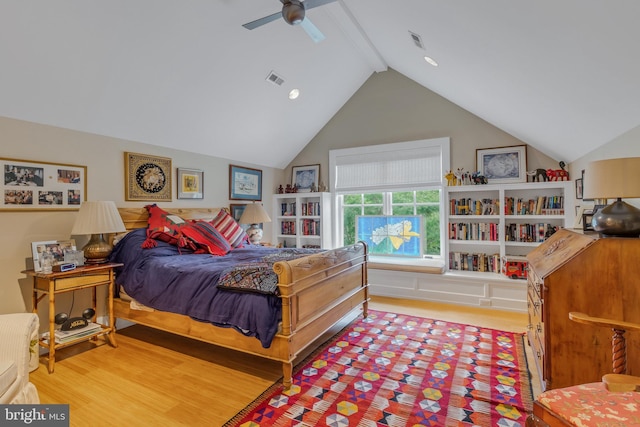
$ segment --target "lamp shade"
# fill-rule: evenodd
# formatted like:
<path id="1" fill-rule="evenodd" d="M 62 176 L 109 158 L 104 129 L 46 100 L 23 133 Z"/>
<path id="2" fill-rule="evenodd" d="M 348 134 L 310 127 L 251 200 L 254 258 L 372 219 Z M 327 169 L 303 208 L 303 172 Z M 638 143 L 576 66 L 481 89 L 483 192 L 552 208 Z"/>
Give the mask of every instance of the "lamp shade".
<path id="1" fill-rule="evenodd" d="M 86 201 L 81 206 L 79 211 L 71 233 L 73 235 L 85 235 L 122 232 L 126 231 L 126 229 L 115 204 L 113 201 Z"/>
<path id="2" fill-rule="evenodd" d="M 241 217 L 239 221 L 242 224 L 256 224 L 260 223 L 271 222 L 271 220 L 267 213 L 262 204 L 258 203 L 251 203 L 246 206 Z"/>
<path id="3" fill-rule="evenodd" d="M 584 190 L 583 197 L 589 199 L 632 198 L 636 198 L 640 197 L 640 157 L 609 159 L 590 162 L 586 167 L 583 185 Z"/>
<path id="4" fill-rule="evenodd" d="M 592 218 L 592 227 L 603 237 L 630 237 L 637 238 L 640 234 L 640 213 L 639 209 L 621 200 L 625 198 L 640 198 L 640 157 L 631 157 L 596 161 L 589 163 L 585 171 L 583 197 L 594 199 L 617 199 L 613 203 L 595 212 Z"/>

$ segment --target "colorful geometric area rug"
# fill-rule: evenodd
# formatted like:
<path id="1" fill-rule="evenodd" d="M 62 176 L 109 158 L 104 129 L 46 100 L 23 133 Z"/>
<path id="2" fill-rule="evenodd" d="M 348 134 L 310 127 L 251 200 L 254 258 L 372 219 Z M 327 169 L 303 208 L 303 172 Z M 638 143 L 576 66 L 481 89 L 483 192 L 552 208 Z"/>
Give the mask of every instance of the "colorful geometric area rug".
<path id="1" fill-rule="evenodd" d="M 292 387 L 285 391 L 279 382 L 227 423 L 224 427 L 319 426 L 345 427 L 350 426 L 370 427 L 377 426 L 494 426 L 509 427 L 524 426 L 527 413 L 532 411 L 532 391 L 525 353 L 524 334 L 520 334 L 406 315 L 369 310 L 368 317 L 355 321 L 304 362 L 295 370 Z"/>

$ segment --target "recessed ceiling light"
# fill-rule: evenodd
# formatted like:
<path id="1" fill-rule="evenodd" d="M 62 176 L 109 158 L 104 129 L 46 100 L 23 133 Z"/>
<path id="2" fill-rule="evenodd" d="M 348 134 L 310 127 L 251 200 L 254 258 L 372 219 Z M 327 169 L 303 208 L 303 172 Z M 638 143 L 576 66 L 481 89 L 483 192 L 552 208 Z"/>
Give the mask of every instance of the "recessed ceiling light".
<path id="1" fill-rule="evenodd" d="M 428 56 L 424 56 L 425 61 L 431 65 L 435 67 L 439 66 L 438 65 L 437 61 L 436 61 L 432 58 Z"/>
<path id="2" fill-rule="evenodd" d="M 298 97 L 300 93 L 299 89 L 292 89 L 289 93 L 289 95 L 288 96 L 290 100 L 294 100 Z"/>

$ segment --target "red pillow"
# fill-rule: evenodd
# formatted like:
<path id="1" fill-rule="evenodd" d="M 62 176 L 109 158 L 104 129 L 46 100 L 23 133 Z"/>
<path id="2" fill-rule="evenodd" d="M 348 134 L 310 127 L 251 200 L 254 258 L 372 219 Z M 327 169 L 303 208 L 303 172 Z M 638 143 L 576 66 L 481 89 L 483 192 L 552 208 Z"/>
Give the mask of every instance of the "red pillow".
<path id="1" fill-rule="evenodd" d="M 229 243 L 225 238 L 211 223 L 204 221 L 196 221 L 188 224 L 180 229 L 181 234 L 192 241 L 196 247 L 195 253 L 207 253 L 220 256 L 227 254 L 232 249 Z"/>
<path id="2" fill-rule="evenodd" d="M 243 245 L 249 243 L 248 235 L 229 213 L 222 209 L 221 209 L 214 219 L 210 223 L 220 232 L 233 248 L 243 247 Z"/>
<path id="3" fill-rule="evenodd" d="M 181 235 L 181 229 L 188 223 L 179 216 L 171 214 L 158 207 L 156 204 L 145 206 L 149 214 L 147 233 L 147 238 L 143 244 L 143 247 L 148 248 L 154 247 L 158 244 L 152 239 L 160 240 L 174 245 L 178 245 Z"/>

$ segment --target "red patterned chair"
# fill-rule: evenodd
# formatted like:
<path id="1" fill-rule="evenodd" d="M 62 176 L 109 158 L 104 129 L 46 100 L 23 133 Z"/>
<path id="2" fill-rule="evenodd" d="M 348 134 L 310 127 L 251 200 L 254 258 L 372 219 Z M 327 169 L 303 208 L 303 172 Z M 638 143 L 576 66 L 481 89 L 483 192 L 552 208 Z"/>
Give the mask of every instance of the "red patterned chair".
<path id="1" fill-rule="evenodd" d="M 602 382 L 579 385 L 546 391 L 540 394 L 534 403 L 533 413 L 528 417 L 526 425 L 530 427 L 563 426 L 586 427 L 618 427 L 640 426 L 640 377 L 625 375 L 626 367 L 626 344 L 624 334 L 628 331 L 640 331 L 640 324 L 593 317 L 580 313 L 571 312 L 569 316 L 575 322 L 602 327 L 608 327 L 613 330 L 612 345 L 612 374 L 603 375 Z"/>

